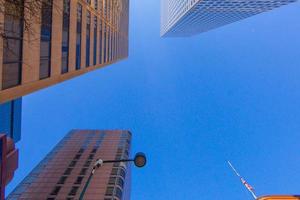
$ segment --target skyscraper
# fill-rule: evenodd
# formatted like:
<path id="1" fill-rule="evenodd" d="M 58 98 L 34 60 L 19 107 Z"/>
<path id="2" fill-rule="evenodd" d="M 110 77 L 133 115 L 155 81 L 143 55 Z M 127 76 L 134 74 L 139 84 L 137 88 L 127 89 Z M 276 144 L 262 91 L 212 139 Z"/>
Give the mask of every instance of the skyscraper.
<path id="1" fill-rule="evenodd" d="M 21 138 L 21 123 L 22 103 L 22 98 L 18 98 L 20 99 L 13 100 L 2 104 L 0 104 L 0 133 L 5 134 L 12 139 L 15 143 L 19 141 Z"/>
<path id="2" fill-rule="evenodd" d="M 3 134 L 0 134 L 0 199 L 3 200 L 5 195 L 5 187 L 12 179 L 14 175 L 15 170 L 18 168 L 18 151 L 15 147 L 14 142 L 10 138 Z"/>
<path id="3" fill-rule="evenodd" d="M 45 199 L 49 200 L 60 199 L 78 199 L 81 193 L 95 162 L 99 158 L 108 160 L 115 159 L 128 159 L 132 134 L 128 131 L 111 131 L 89 130 L 73 130 L 62 139 L 56 146 L 33 170 L 16 188 L 8 197 L 7 200 L 26 199 Z M 95 173 L 85 194 L 84 199 L 93 200 L 93 199 L 116 200 L 122 200 L 129 199 L 130 175 L 130 165 L 123 163 L 116 163 L 114 164 L 105 164 Z"/>
<path id="4" fill-rule="evenodd" d="M 32 1 L 30 5 L 24 6 L 24 1 L 21 0 L 17 1 L 7 1 L 0 12 L 0 24 L 4 24 L 0 30 L 1 34 L 0 39 L 0 103 L 15 99 L 35 91 L 72 78 L 113 63 L 125 58 L 128 56 L 128 14 L 129 0 L 56 0 Z M 38 6 L 37 2 L 43 2 Z"/>
<path id="5" fill-rule="evenodd" d="M 252 16 L 290 3 L 298 1 L 296 0 L 242 0 L 202 0 L 161 0 L 161 35 L 167 37 L 175 37 L 190 36 L 223 26 Z"/>

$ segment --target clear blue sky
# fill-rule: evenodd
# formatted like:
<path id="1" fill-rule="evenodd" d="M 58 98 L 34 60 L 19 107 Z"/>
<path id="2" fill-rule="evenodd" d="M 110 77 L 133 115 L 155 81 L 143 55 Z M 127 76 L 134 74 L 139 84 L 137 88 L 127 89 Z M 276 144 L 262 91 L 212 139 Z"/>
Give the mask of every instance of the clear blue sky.
<path id="1" fill-rule="evenodd" d="M 191 199 L 226 199 L 231 200 L 250 199 L 252 198 L 226 165 L 226 160 L 230 159 L 244 176 L 255 188 L 259 195 L 277 193 L 299 193 L 300 167 L 300 44 L 300 3 L 292 4 L 204 34 L 189 38 L 163 39 L 159 37 L 159 23 L 160 15 L 159 0 L 131 0 L 130 43 L 130 55 L 128 59 L 119 63 L 35 93 L 24 98 L 23 111 L 22 141 L 17 145 L 20 149 L 20 166 L 13 181 L 8 188 L 9 192 L 37 164 L 70 129 L 77 128 L 108 129 L 130 129 L 133 133 L 133 151 L 145 151 L 148 156 L 148 166 L 143 169 L 133 169 L 132 190 L 132 200 L 170 199 L 174 200 Z"/>

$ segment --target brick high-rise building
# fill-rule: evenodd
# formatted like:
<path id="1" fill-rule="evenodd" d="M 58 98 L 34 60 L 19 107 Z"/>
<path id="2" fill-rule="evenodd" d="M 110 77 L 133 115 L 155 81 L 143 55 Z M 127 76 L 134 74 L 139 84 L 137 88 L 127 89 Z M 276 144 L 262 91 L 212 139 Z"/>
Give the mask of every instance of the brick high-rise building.
<path id="1" fill-rule="evenodd" d="M 128 56 L 128 20 L 129 0 L 44 0 L 40 6 L 36 6 L 36 1 L 28 1 L 20 0 L 18 1 L 6 1 L 5 7 L 1 2 L 0 22 L 0 104 L 15 99 L 35 91 L 69 79 L 118 61 Z M 36 9 L 32 13 L 29 8 Z M 17 11 L 19 15 L 15 16 Z M 34 2 L 30 4 L 27 2 Z"/>
<path id="2" fill-rule="evenodd" d="M 129 155 L 131 136 L 130 131 L 111 131 L 89 130 L 73 130 L 59 142 L 56 146 L 33 170 L 16 188 L 8 197 L 7 200 L 15 200 L 19 199 L 38 200 L 42 199 L 47 200 L 54 200 L 79 199 L 80 195 L 96 160 L 99 158 L 106 160 L 117 159 L 127 159 Z M 129 199 L 130 185 L 130 168 L 129 164 L 123 163 L 108 164 L 108 162 L 96 171 L 85 194 L 84 199 L 91 200 L 101 199 L 104 200 L 125 200 Z"/>
<path id="3" fill-rule="evenodd" d="M 8 137 L 4 134 L 0 134 L 0 199 L 3 200 L 5 195 L 5 187 L 12 179 L 14 175 L 15 170 L 18 168 L 18 149 L 15 148 L 15 145 L 12 139 Z"/>
<path id="4" fill-rule="evenodd" d="M 161 35 L 167 37 L 179 37 L 190 36 L 223 26 L 252 16 L 297 1 L 298 0 L 229 0 L 231 1 L 225 0 L 161 0 Z"/>

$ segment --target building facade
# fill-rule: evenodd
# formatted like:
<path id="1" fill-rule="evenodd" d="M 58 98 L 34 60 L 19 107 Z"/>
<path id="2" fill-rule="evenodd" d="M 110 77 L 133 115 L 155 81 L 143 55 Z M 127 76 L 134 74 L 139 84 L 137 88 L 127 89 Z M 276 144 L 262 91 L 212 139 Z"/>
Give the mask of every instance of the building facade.
<path id="1" fill-rule="evenodd" d="M 9 137 L 16 143 L 17 142 L 21 139 L 21 132 L 22 104 L 22 98 L 18 98 L 20 99 L 13 100 L 2 104 L 0 104 L 0 133 L 6 134 Z"/>
<path id="2" fill-rule="evenodd" d="M 15 99 L 35 91 L 69 79 L 118 61 L 128 56 L 128 20 L 129 0 L 51 0 L 33 1 L 34 2 L 42 2 L 39 6 L 27 5 L 31 1 L 23 0 L 19 0 L 19 7 L 15 8 L 15 4 L 6 3 L 1 9 L 0 16 L 0 25 L 2 25 L 0 41 L 0 104 Z M 17 9 L 21 16 L 14 16 L 14 8 Z M 34 10 L 27 10 L 31 6 Z"/>
<path id="3" fill-rule="evenodd" d="M 7 200 L 25 199 L 32 200 L 37 199 L 54 200 L 78 199 L 93 167 L 96 160 L 100 158 L 104 160 L 121 159 L 127 159 L 130 153 L 131 133 L 128 131 L 110 131 L 88 130 L 73 130 L 62 139 L 56 146 L 33 170 L 16 188 L 7 198 Z M 110 164 L 106 163 L 96 171 L 85 194 L 84 199 L 93 200 L 99 199 L 108 200 L 126 200 L 130 198 L 130 164 L 120 163 Z"/>
<path id="4" fill-rule="evenodd" d="M 19 157 L 18 151 L 15 147 L 15 145 L 13 141 L 8 137 L 4 134 L 0 134 L 0 200 L 4 200 L 5 194 L 5 187 L 12 179 L 14 175 L 15 170 L 18 168 L 18 155 Z"/>
<path id="5" fill-rule="evenodd" d="M 224 0 L 161 0 L 161 36 L 170 37 L 181 37 L 190 36 L 204 32 L 229 24 L 252 16 L 264 12 L 269 11 L 275 8 L 297 1 L 298 0 L 261 0 L 257 1 L 251 0 L 230 0 L 232 1 Z"/>

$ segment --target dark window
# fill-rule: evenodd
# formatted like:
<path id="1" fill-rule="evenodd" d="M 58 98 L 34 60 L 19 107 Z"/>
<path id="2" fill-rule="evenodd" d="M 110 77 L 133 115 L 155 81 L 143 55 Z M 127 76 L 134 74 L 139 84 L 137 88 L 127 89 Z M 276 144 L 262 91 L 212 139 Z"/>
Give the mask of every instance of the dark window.
<path id="1" fill-rule="evenodd" d="M 94 7 L 96 11 L 98 8 L 98 0 L 94 0 Z"/>
<path id="2" fill-rule="evenodd" d="M 87 12 L 86 23 L 86 67 L 89 67 L 90 65 L 90 34 L 91 18 L 91 14 L 88 10 Z"/>
<path id="3" fill-rule="evenodd" d="M 61 186 L 56 186 L 51 193 L 51 195 L 57 195 L 59 192 L 61 188 Z"/>
<path id="4" fill-rule="evenodd" d="M 87 171 L 87 168 L 83 168 L 80 173 L 80 175 L 85 175 Z"/>
<path id="5" fill-rule="evenodd" d="M 111 175 L 117 175 L 118 173 L 118 168 L 113 168 L 111 172 Z"/>
<path id="6" fill-rule="evenodd" d="M 96 153 L 97 150 L 98 149 L 94 148 L 91 153 Z"/>
<path id="7" fill-rule="evenodd" d="M 69 50 L 69 35 L 70 17 L 70 0 L 63 0 L 63 19 L 62 43 L 62 58 L 61 69 L 61 73 L 65 73 L 68 72 L 68 68 Z"/>
<path id="8" fill-rule="evenodd" d="M 76 165 L 77 161 L 72 161 L 69 165 L 69 167 L 74 167 Z"/>
<path id="9" fill-rule="evenodd" d="M 86 161 L 84 165 L 84 167 L 89 167 L 91 163 L 91 161 Z"/>
<path id="10" fill-rule="evenodd" d="M 67 176 L 62 176 L 59 180 L 57 184 L 64 184 L 67 178 Z"/>
<path id="11" fill-rule="evenodd" d="M 103 55 L 104 53 L 103 58 L 104 56 L 103 60 L 105 60 L 102 62 L 106 63 L 107 61 L 106 60 L 107 50 L 106 52 L 107 48 L 106 49 L 107 45 L 107 29 L 105 23 L 103 27 L 104 29 L 104 36 L 103 41 L 104 39 L 103 43 L 104 43 L 103 47 L 104 45 L 104 50 Z"/>
<path id="12" fill-rule="evenodd" d="M 42 5 L 41 26 L 41 30 L 40 59 L 40 70 L 39 75 L 40 79 L 42 79 L 50 77 L 51 69 L 51 45 L 52 17 L 52 0 L 43 0 Z"/>
<path id="13" fill-rule="evenodd" d="M 74 184 L 81 184 L 83 179 L 83 176 L 79 176 L 79 178 L 78 176 Z"/>
<path id="14" fill-rule="evenodd" d="M 102 45 L 103 40 L 102 37 L 103 33 L 102 29 L 103 25 L 102 27 L 102 22 L 100 19 L 99 28 L 99 63 L 102 64 L 102 55 L 103 43 Z"/>
<path id="15" fill-rule="evenodd" d="M 112 196 L 113 195 L 114 187 L 107 187 L 105 195 L 108 196 Z"/>
<path id="16" fill-rule="evenodd" d="M 121 168 L 119 171 L 119 175 L 125 179 L 125 177 L 126 173 L 124 169 Z"/>
<path id="17" fill-rule="evenodd" d="M 122 189 L 124 185 L 124 182 L 122 178 L 118 178 L 117 181 L 117 185 L 119 185 Z"/>
<path id="18" fill-rule="evenodd" d="M 93 52 L 94 50 L 93 55 L 93 65 L 96 65 L 97 63 L 97 22 L 98 24 L 97 16 L 94 16 L 94 40 L 93 44 L 94 42 L 94 47 Z M 96 0 L 95 2 L 97 2 Z"/>
<path id="19" fill-rule="evenodd" d="M 90 160 L 94 158 L 94 154 L 90 154 L 88 158 L 89 160 L 90 158 Z"/>
<path id="20" fill-rule="evenodd" d="M 10 9 L 6 9 L 9 11 L 5 12 L 4 21 L 3 49 L 3 65 L 2 78 L 3 76 L 2 83 L 2 89 L 10 88 L 18 85 L 21 83 L 22 63 L 22 52 L 23 22 L 22 17 L 15 17 L 14 14 L 9 12 Z M 14 6 L 13 3 L 6 2 L 7 7 L 10 7 Z M 17 3 L 24 3 L 21 0 Z M 23 9 L 21 9 L 20 12 L 23 13 Z M 16 3 L 18 2 L 13 2 Z"/>
<path id="21" fill-rule="evenodd" d="M 77 190 L 80 188 L 77 186 L 73 186 L 70 192 L 69 193 L 70 196 L 75 196 L 77 192 Z"/>
<path id="22" fill-rule="evenodd" d="M 82 148 L 77 152 L 79 153 L 83 153 L 84 151 L 84 149 Z"/>
<path id="23" fill-rule="evenodd" d="M 64 173 L 64 175 L 70 175 L 72 170 L 72 168 L 67 168 Z"/>
<path id="24" fill-rule="evenodd" d="M 108 183 L 110 185 L 114 185 L 116 181 L 116 177 L 110 177 Z"/>
<path id="25" fill-rule="evenodd" d="M 74 158 L 74 160 L 78 160 L 81 156 L 81 154 L 76 154 Z"/>
<path id="26" fill-rule="evenodd" d="M 122 190 L 120 188 L 116 187 L 115 193 L 115 197 L 116 196 L 120 199 L 122 199 Z"/>
<path id="27" fill-rule="evenodd" d="M 77 31 L 76 38 L 76 70 L 79 70 L 81 65 L 81 35 L 82 29 L 81 31 L 82 23 L 82 6 L 83 5 L 79 4 L 77 6 L 77 29 L 76 33 Z"/>

